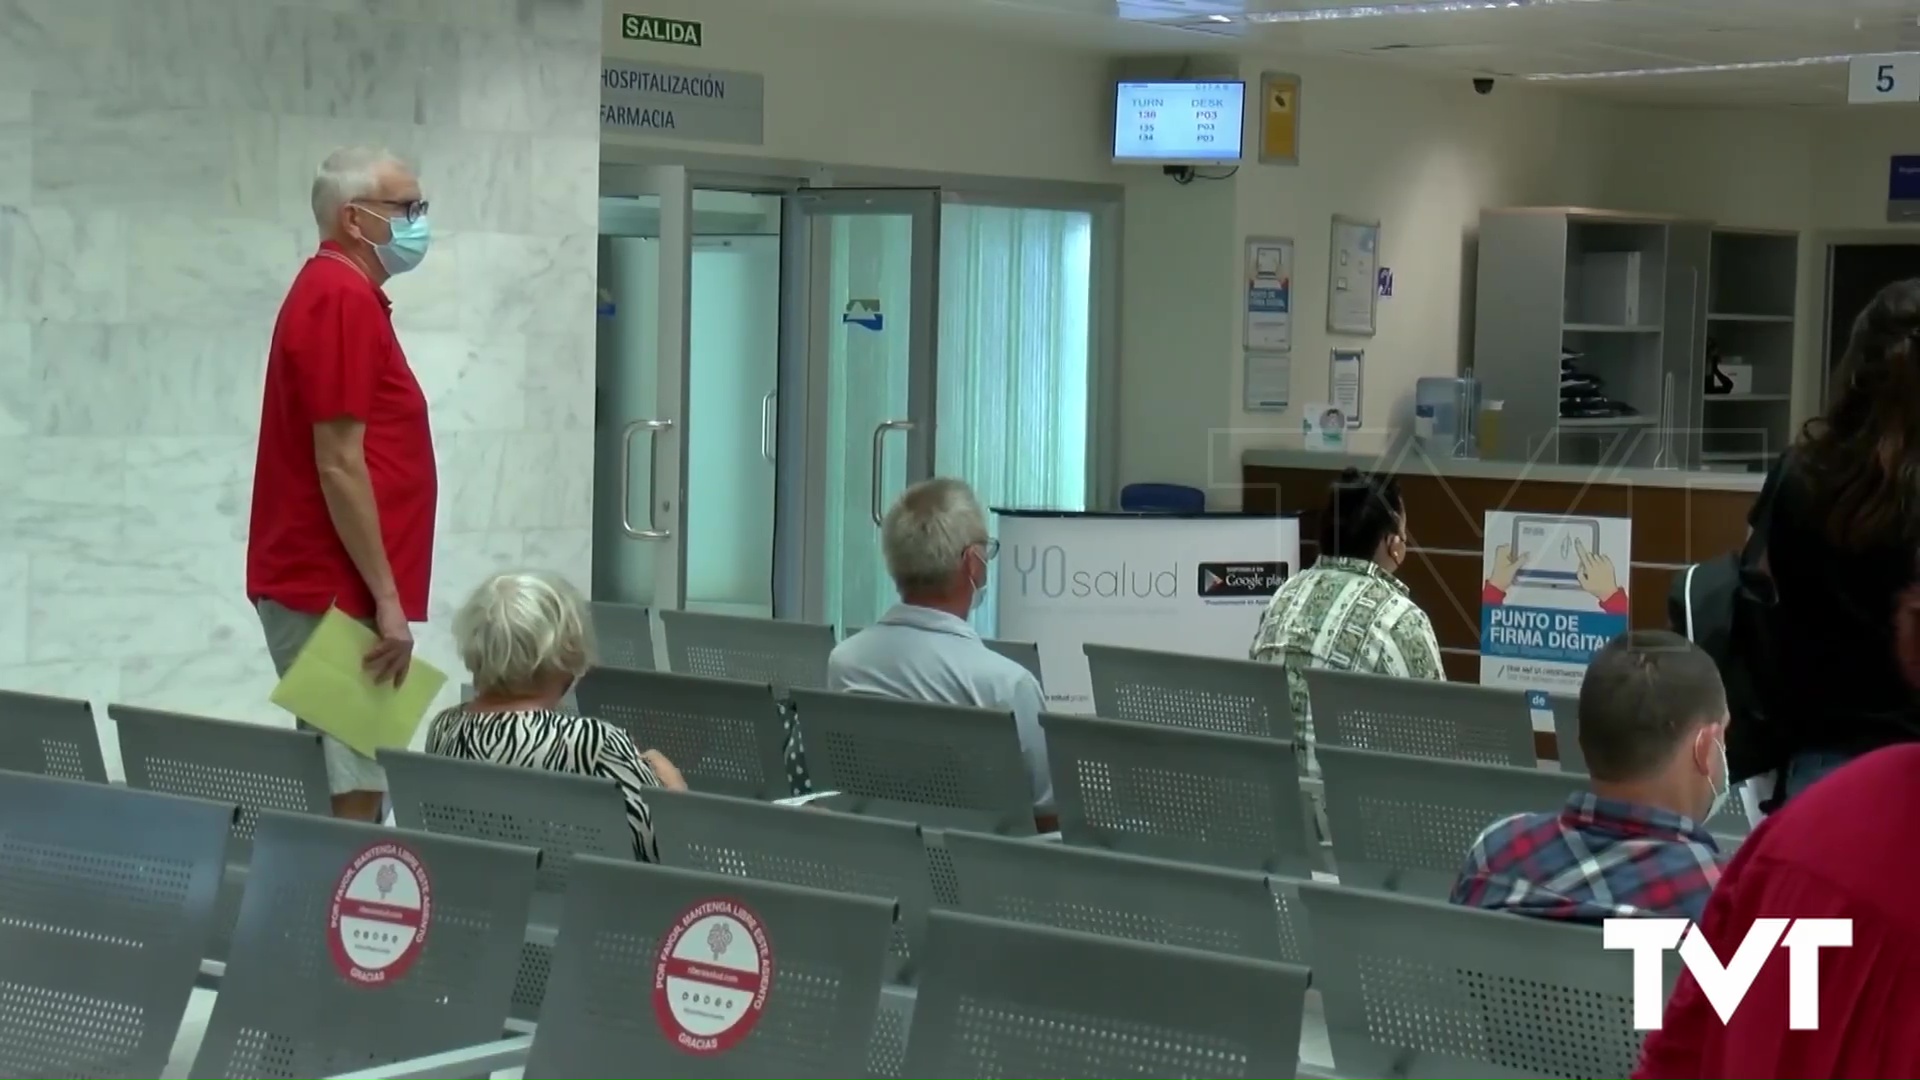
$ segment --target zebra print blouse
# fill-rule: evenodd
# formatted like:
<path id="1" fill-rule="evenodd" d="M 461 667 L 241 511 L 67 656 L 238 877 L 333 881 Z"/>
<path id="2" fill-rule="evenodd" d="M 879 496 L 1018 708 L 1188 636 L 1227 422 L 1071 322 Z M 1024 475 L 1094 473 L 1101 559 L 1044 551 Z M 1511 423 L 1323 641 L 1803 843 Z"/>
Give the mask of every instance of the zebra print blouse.
<path id="1" fill-rule="evenodd" d="M 625 731 L 603 721 L 555 710 L 475 711 L 464 705 L 445 710 L 432 720 L 426 743 L 427 752 L 456 758 L 610 778 L 622 792 L 637 857 L 642 861 L 659 862 L 650 813 L 641 795 L 642 788 L 662 786 L 656 775 L 641 759 L 639 752 Z"/>

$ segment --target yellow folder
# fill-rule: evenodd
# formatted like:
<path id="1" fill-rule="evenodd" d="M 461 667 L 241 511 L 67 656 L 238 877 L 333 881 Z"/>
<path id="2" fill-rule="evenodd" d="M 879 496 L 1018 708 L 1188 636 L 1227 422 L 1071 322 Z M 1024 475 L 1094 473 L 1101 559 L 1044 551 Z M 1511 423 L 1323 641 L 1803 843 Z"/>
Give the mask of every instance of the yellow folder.
<path id="1" fill-rule="evenodd" d="M 401 685 L 375 684 L 363 669 L 363 657 L 378 641 L 374 631 L 336 609 L 328 610 L 270 696 L 269 700 L 370 758 L 381 748 L 405 748 L 446 680 L 445 673 L 415 656 Z"/>

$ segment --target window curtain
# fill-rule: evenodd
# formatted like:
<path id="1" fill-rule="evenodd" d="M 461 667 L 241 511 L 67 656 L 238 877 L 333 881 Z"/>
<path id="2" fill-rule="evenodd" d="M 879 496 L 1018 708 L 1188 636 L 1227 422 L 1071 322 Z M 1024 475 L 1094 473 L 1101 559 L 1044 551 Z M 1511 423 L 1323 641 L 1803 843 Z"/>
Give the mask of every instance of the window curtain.
<path id="1" fill-rule="evenodd" d="M 1082 510 L 1086 508 L 1092 271 L 1092 214 L 1083 211 L 949 204 L 941 209 L 936 470 L 969 481 L 985 506 Z M 992 586 L 975 616 L 976 626 L 991 637 L 997 622 Z"/>

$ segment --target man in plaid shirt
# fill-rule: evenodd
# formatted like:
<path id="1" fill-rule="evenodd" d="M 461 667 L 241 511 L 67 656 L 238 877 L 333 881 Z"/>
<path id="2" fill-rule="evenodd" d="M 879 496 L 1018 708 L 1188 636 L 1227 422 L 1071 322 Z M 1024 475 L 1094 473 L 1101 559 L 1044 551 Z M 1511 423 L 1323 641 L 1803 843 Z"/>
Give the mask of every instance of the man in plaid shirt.
<path id="1" fill-rule="evenodd" d="M 1547 918 L 1595 924 L 1610 917 L 1646 915 L 1700 917 L 1722 867 L 1722 853 L 1702 824 L 1724 803 L 1729 791 L 1724 739 L 1729 716 L 1724 688 L 1713 660 L 1693 643 L 1672 631 L 1632 631 L 1611 641 L 1594 656 L 1580 689 L 1579 742 L 1591 772 L 1590 791 L 1574 794 L 1557 813 L 1524 813 L 1495 822 L 1474 844 L 1450 897 L 1454 903 Z"/>

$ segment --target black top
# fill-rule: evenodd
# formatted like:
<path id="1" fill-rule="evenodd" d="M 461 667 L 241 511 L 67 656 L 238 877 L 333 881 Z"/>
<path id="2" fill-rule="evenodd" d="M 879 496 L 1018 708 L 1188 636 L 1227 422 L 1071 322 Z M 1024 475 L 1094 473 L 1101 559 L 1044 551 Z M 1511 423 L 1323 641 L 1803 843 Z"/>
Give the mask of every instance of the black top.
<path id="1" fill-rule="evenodd" d="M 1268 513 L 1244 511 L 1169 512 L 1108 510 L 1086 511 L 1038 508 L 1015 508 L 993 507 L 992 512 L 999 516 L 1029 518 L 1153 519 L 1182 519 L 1189 520 L 1206 519 L 1295 518 L 1300 516 L 1299 512 L 1286 512 Z"/>
<path id="2" fill-rule="evenodd" d="M 1824 528 L 1825 515 L 1790 454 L 1768 478 L 1749 518 L 1751 524 L 1770 512 L 1767 562 L 1779 595 L 1770 632 L 1778 654 L 1772 667 L 1778 681 L 1766 694 L 1777 705 L 1770 707 L 1794 751 L 1829 751 L 1856 754 L 1894 743 L 1920 740 L 1920 705 L 1903 677 L 1895 655 L 1893 618 L 1897 596 L 1914 580 L 1915 548 L 1910 544 L 1839 548 L 1829 541 Z"/>

